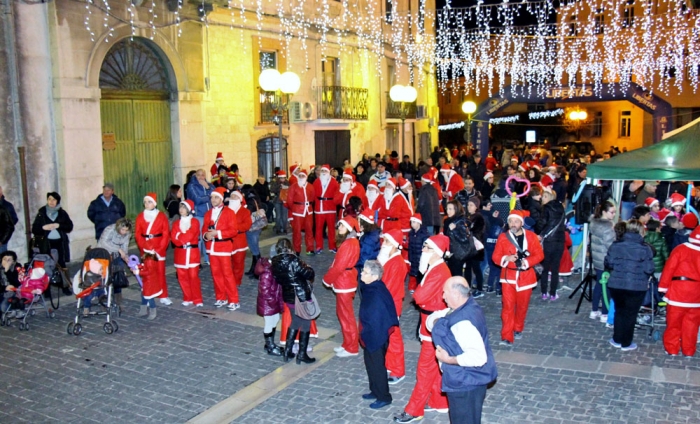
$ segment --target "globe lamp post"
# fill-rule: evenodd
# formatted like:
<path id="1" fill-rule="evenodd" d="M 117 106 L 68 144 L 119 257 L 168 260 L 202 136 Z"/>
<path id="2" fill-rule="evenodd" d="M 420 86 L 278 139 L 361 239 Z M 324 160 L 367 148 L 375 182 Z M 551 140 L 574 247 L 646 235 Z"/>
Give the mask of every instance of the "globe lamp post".
<path id="1" fill-rule="evenodd" d="M 273 92 L 272 100 L 267 104 L 273 113 L 273 122 L 279 126 L 278 142 L 280 147 L 283 134 L 283 113 L 289 109 L 290 101 L 292 95 L 299 91 L 301 82 L 299 76 L 293 72 L 289 71 L 281 74 L 275 69 L 266 69 L 261 72 L 258 81 L 261 89 L 266 92 Z M 273 142 L 271 161 L 272 168 L 274 171 L 275 165 L 274 143 Z"/>
<path id="2" fill-rule="evenodd" d="M 399 111 L 400 111 L 400 115 L 402 131 L 402 144 L 401 142 L 402 149 L 405 145 L 405 121 L 408 110 L 408 105 L 416 100 L 417 96 L 417 91 L 414 87 L 397 84 L 391 87 L 389 94 L 392 101 L 400 104 Z"/>

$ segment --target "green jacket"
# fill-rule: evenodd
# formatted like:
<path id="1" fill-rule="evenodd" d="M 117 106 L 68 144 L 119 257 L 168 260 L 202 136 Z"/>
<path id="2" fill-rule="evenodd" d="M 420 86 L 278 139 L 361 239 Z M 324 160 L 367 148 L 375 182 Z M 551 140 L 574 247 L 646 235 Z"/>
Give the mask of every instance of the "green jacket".
<path id="1" fill-rule="evenodd" d="M 659 233 L 655 232 L 650 232 L 644 237 L 644 241 L 649 244 L 654 248 L 655 253 L 653 259 L 655 267 L 655 272 L 662 272 L 669 255 L 668 247 L 663 236 Z"/>

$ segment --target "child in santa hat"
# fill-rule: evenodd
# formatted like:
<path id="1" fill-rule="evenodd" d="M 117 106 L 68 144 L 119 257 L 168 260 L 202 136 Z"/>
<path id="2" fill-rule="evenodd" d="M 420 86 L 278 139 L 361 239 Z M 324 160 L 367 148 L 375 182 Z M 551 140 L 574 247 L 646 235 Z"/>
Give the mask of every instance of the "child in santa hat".
<path id="1" fill-rule="evenodd" d="M 660 212 L 660 204 L 658 200 L 652 197 L 650 197 L 645 200 L 645 205 L 650 208 L 650 213 L 652 218 L 658 221 L 660 221 L 659 210 Z"/>
<path id="2" fill-rule="evenodd" d="M 686 198 L 682 195 L 678 193 L 673 193 L 669 198 L 672 213 L 679 219 L 683 219 L 682 218 L 685 212 L 684 207 L 686 203 Z"/>

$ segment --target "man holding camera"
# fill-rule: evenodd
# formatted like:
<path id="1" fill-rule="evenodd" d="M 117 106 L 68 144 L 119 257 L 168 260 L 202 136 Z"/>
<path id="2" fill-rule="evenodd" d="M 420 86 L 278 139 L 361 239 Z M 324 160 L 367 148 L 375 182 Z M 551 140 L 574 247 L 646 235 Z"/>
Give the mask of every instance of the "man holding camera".
<path id="1" fill-rule="evenodd" d="M 501 315 L 502 323 L 501 340 L 500 345 L 512 346 L 514 339 L 521 339 L 533 286 L 537 286 L 537 276 L 533 267 L 544 259 L 543 250 L 536 234 L 523 228 L 524 216 L 521 210 L 512 210 L 507 219 L 509 230 L 499 235 L 492 258 L 494 262 L 502 266 L 500 278 L 502 285 L 502 311 Z"/>

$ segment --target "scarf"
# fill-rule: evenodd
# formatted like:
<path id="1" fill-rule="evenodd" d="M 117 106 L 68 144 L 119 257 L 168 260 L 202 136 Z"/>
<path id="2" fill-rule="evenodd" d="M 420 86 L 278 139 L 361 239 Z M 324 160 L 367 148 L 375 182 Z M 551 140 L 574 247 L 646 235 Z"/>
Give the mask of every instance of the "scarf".
<path id="1" fill-rule="evenodd" d="M 55 221 L 58 215 L 59 210 L 61 209 L 61 205 L 57 203 L 56 207 L 52 208 L 47 204 L 46 207 L 47 216 L 51 221 Z"/>

